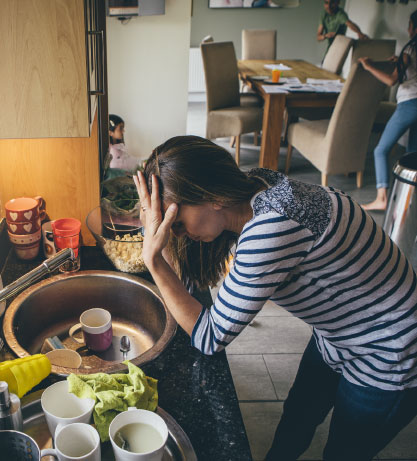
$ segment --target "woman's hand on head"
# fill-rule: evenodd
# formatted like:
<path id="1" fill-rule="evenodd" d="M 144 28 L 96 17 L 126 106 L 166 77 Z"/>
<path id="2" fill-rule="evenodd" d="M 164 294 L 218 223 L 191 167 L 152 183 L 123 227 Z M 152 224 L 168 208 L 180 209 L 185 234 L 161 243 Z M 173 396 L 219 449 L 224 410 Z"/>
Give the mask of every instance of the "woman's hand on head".
<path id="1" fill-rule="evenodd" d="M 149 193 L 145 178 L 142 172 L 138 172 L 136 177 L 134 177 L 140 200 L 140 218 L 145 228 L 145 233 L 143 245 L 142 256 L 146 265 L 150 268 L 153 263 L 159 258 L 162 258 L 162 251 L 166 246 L 168 242 L 172 225 L 176 219 L 178 208 L 177 204 L 171 204 L 167 209 L 163 218 L 158 179 L 152 174 L 152 190 L 150 195 Z"/>

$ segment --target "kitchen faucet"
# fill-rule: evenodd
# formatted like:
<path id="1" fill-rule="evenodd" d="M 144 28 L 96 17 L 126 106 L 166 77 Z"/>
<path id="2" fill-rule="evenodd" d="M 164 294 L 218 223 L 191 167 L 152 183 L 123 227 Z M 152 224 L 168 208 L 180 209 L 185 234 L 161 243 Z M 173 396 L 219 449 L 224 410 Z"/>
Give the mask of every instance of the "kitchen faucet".
<path id="1" fill-rule="evenodd" d="M 39 279 L 46 274 L 54 271 L 69 259 L 74 259 L 74 251 L 70 248 L 65 248 L 57 253 L 57 254 L 46 260 L 41 264 L 29 272 L 0 290 L 0 302 L 18 293 Z"/>

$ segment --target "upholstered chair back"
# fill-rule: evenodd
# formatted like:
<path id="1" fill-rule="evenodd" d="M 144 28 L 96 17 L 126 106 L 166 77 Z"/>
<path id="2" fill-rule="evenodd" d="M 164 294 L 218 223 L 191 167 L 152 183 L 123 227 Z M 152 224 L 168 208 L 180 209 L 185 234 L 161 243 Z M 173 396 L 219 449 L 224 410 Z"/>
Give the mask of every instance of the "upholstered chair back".
<path id="1" fill-rule="evenodd" d="M 353 39 L 350 38 L 343 35 L 337 35 L 334 40 L 332 44 L 328 50 L 322 64 L 322 68 L 329 71 L 340 75 L 344 64 L 350 49 L 353 43 Z"/>
<path id="2" fill-rule="evenodd" d="M 271 60 L 276 60 L 276 30 L 251 29 L 242 30 L 242 59 L 244 60 L 248 59 Z"/>
<path id="3" fill-rule="evenodd" d="M 363 69 L 362 65 L 356 63 L 352 66 L 342 91 L 337 100 L 325 137 L 329 154 L 325 170 L 329 173 L 340 171 L 341 164 L 344 171 L 363 171 L 369 138 L 377 110 L 385 89 L 385 85 L 374 77 L 371 73 Z M 377 63 L 378 67 L 387 70 L 392 68 L 392 63 Z"/>
<path id="4" fill-rule="evenodd" d="M 233 42 L 213 42 L 211 43 L 202 43 L 200 47 L 201 49 L 205 78 L 207 102 L 207 110 L 209 111 L 234 106 L 240 106 L 239 83 L 237 63 Z"/>

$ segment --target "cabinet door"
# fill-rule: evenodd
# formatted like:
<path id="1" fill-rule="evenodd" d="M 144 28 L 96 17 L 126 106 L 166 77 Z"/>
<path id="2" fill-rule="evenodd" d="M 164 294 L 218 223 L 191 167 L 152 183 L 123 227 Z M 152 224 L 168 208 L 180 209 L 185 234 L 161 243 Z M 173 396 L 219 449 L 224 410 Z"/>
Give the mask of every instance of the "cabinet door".
<path id="1" fill-rule="evenodd" d="M 0 113 L 0 138 L 86 137 L 90 136 L 90 123 L 93 119 L 94 107 L 89 98 L 89 74 L 85 66 L 91 60 L 87 57 L 85 4 L 83 0 L 1 0 L 2 12 L 0 16 L 0 46 L 2 58 L 0 69 L 0 80 L 2 109 Z M 90 62 L 97 62 L 96 56 Z M 97 91 L 96 86 L 91 91 Z"/>

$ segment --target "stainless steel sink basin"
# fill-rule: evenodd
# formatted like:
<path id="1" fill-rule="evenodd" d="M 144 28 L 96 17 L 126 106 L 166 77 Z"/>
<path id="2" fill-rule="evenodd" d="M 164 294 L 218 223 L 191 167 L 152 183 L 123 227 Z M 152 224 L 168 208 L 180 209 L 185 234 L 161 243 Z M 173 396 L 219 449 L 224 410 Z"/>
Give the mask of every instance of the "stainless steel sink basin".
<path id="1" fill-rule="evenodd" d="M 75 350 L 81 355 L 83 360 L 81 368 L 75 369 L 58 366 L 52 366 L 52 373 L 66 375 L 73 372 L 86 374 L 100 372 L 113 373 L 126 370 L 126 366 L 122 364 L 123 354 L 120 350 L 120 338 L 125 335 L 129 336 L 131 347 L 126 359 L 139 366 L 157 357 L 166 347 L 176 331 L 176 322 L 168 311 L 156 287 L 150 283 L 138 277 L 110 271 L 82 271 L 72 275 L 57 275 L 36 284 L 27 289 L 14 300 L 6 311 L 3 326 L 5 338 L 11 349 L 20 357 L 40 352 L 45 339 L 57 335 L 67 348 Z M 109 310 L 112 316 L 113 332 L 113 344 L 106 352 L 94 353 L 68 336 L 68 331 L 71 326 L 77 323 L 82 312 L 93 307 L 99 307 Z"/>

